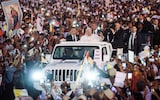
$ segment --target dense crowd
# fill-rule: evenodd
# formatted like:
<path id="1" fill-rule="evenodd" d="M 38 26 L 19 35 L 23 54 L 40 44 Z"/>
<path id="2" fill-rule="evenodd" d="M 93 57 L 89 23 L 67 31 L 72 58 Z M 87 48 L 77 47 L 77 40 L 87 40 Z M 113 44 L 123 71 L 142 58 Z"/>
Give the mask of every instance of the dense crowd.
<path id="1" fill-rule="evenodd" d="M 38 96 L 33 95 L 32 89 L 29 88 L 29 84 L 24 84 L 31 82 L 27 78 L 25 83 L 24 81 L 25 77 L 36 64 L 41 64 L 41 57 L 45 54 L 50 54 L 54 48 L 55 44 L 65 41 L 99 42 L 105 41 L 111 43 L 116 52 L 117 49 L 123 49 L 124 54 L 130 50 L 134 51 L 136 56 L 135 60 L 136 64 L 132 64 L 125 60 L 127 67 L 124 69 L 122 65 L 123 61 L 117 57 L 114 58 L 115 62 L 114 68 L 118 71 L 128 73 L 132 73 L 132 79 L 128 79 L 126 78 L 124 87 L 111 87 L 111 89 L 114 94 L 114 98 L 110 99 L 126 100 L 125 99 L 133 100 L 131 99 L 140 100 L 160 100 L 160 86 L 158 81 L 160 80 L 160 52 L 160 26 L 159 22 L 160 18 L 160 4 L 159 0 L 45 0 L 19 0 L 20 6 L 22 10 L 23 14 L 23 18 L 21 27 L 17 31 L 7 32 L 5 19 L 3 11 L 0 5 L 0 67 L 1 73 L 5 71 L 9 73 L 9 81 L 6 85 L 6 92 L 2 95 L 7 95 L 4 100 L 14 100 L 13 87 L 18 88 L 27 88 L 30 96 L 35 100 Z M 93 88 L 93 89 L 87 91 L 87 93 L 82 95 L 85 95 L 87 98 L 90 94 L 90 100 L 105 100 L 109 99 L 105 94 L 103 90 L 98 90 Z M 145 58 L 143 64 L 138 55 L 143 49 L 146 46 L 148 46 L 152 56 L 153 60 L 154 61 L 148 60 L 152 58 Z M 13 74 L 15 73 L 22 74 L 23 77 L 12 85 L 12 81 L 20 78 L 12 78 L 17 76 Z M 114 81 L 115 75 L 110 76 L 110 80 Z M 37 93 L 34 94 L 40 94 L 39 91 L 33 90 Z M 68 98 L 74 98 L 74 93 L 71 94 L 73 95 Z M 67 90 L 62 89 L 65 95 Z M 65 88 L 65 84 L 62 88 Z M 5 0 L 0 0 L 1 1 L 7 1 Z M 127 92 L 129 89 L 129 94 Z"/>

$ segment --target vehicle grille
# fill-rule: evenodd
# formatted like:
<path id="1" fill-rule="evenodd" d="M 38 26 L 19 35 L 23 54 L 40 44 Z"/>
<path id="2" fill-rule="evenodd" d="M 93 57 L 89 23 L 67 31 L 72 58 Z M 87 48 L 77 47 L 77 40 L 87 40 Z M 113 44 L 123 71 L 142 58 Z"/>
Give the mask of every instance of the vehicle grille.
<path id="1" fill-rule="evenodd" d="M 77 76 L 77 72 L 79 71 L 75 70 L 62 70 L 54 69 L 56 70 L 52 70 L 53 78 L 54 81 L 74 81 L 72 82 L 76 81 Z"/>

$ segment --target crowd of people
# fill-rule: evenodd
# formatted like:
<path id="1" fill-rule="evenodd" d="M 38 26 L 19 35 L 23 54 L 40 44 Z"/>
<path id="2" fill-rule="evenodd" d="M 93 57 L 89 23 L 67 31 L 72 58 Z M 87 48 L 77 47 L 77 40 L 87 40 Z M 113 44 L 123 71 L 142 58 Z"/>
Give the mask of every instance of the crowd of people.
<path id="1" fill-rule="evenodd" d="M 123 49 L 123 53 L 127 53 L 129 49 L 130 50 L 134 51 L 137 58 L 135 58 L 136 63 L 133 65 L 126 61 L 127 65 L 125 71 L 122 67 L 122 61 L 116 57 L 114 58 L 117 62 L 116 66 L 114 66 L 117 71 L 128 73 L 128 72 L 132 72 L 132 79 L 126 79 L 125 85 L 123 88 L 117 87 L 113 90 L 114 94 L 114 99 L 119 99 L 117 100 L 135 98 L 135 100 L 159 100 L 160 96 L 160 91 L 158 83 L 160 72 L 159 47 L 160 49 L 160 26 L 159 22 L 160 18 L 160 4 L 159 0 L 45 0 L 19 0 L 20 6 L 22 10 L 23 14 L 22 24 L 19 29 L 15 32 L 11 33 L 6 31 L 6 23 L 4 14 L 1 5 L 0 8 L 0 63 L 1 73 L 4 71 L 9 72 L 9 82 L 7 83 L 8 91 L 6 88 L 7 97 L 3 100 L 14 100 L 14 94 L 10 91 L 13 90 L 13 84 L 9 84 L 14 80 L 13 78 L 14 74 L 19 72 L 24 74 L 24 77 L 33 66 L 34 65 L 41 62 L 41 57 L 44 54 L 51 54 L 55 44 L 65 41 L 71 41 L 94 42 L 102 42 L 102 41 L 111 43 L 115 50 L 119 49 Z M 150 61 L 149 58 L 144 59 L 146 64 L 144 66 L 138 58 L 138 54 L 142 51 L 145 46 L 148 46 L 150 50 L 155 51 L 151 54 L 155 61 Z M 90 99 L 95 100 L 106 100 L 107 98 L 102 91 L 95 90 Z M 21 88 L 31 87 L 19 80 L 19 84 L 24 84 L 16 87 Z M 36 98 L 33 94 L 29 88 L 28 93 L 35 99 Z M 131 93 L 128 95 L 125 91 L 129 89 Z M 110 80 L 114 80 L 114 76 L 112 76 Z M 0 0 L 1 1 L 7 1 L 5 0 Z M 20 58 L 21 60 L 16 61 Z M 150 90 L 154 89 L 154 91 Z"/>

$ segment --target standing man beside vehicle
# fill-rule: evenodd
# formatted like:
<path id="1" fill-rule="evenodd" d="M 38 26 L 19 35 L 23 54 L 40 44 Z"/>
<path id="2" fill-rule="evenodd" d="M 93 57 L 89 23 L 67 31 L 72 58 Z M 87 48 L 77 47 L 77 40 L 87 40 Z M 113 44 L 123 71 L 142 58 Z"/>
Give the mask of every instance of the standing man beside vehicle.
<path id="1" fill-rule="evenodd" d="M 134 52 L 137 56 L 140 51 L 140 45 L 141 47 L 140 40 L 140 36 L 137 32 L 137 30 L 136 26 L 133 26 L 131 30 L 131 32 L 128 43 L 128 49 L 134 51 Z"/>
<path id="2" fill-rule="evenodd" d="M 111 43 L 113 47 L 113 49 L 117 49 L 115 50 L 119 49 L 123 49 L 124 44 L 123 46 L 124 42 L 123 44 L 123 29 L 121 28 L 121 24 L 118 22 L 116 22 L 115 25 L 115 27 L 113 31 L 112 30 L 113 36 Z M 113 55 L 116 55 L 117 53 L 117 51 L 113 52 Z"/>
<path id="3" fill-rule="evenodd" d="M 66 40 L 67 41 L 78 41 L 79 39 L 79 35 L 77 30 L 74 26 L 71 30 L 69 35 L 67 35 Z"/>

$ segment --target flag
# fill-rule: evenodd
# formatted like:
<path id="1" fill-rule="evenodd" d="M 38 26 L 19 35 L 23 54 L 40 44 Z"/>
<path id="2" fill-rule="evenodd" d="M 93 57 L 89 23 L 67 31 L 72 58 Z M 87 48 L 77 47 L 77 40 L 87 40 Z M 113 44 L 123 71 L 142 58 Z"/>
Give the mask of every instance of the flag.
<path id="1" fill-rule="evenodd" d="M 19 29 L 22 23 L 23 14 L 18 0 L 8 0 L 10 1 L 5 1 L 1 2 L 3 10 L 7 24 L 7 27 L 6 32 L 9 32 L 10 30 L 14 30 L 12 31 Z"/>
<path id="2" fill-rule="evenodd" d="M 51 23 L 49 25 L 49 32 L 52 33 L 53 31 L 53 27 Z"/>
<path id="3" fill-rule="evenodd" d="M 113 68 L 113 66 L 112 65 L 108 63 L 106 67 L 107 67 L 108 70 Z"/>
<path id="4" fill-rule="evenodd" d="M 37 31 L 42 32 L 43 30 L 43 26 L 44 18 L 40 17 L 40 15 L 37 17 L 36 24 Z"/>
<path id="5" fill-rule="evenodd" d="M 89 64 L 93 64 L 93 59 L 90 57 L 89 52 L 88 50 L 87 52 L 85 52 L 84 56 L 85 54 L 81 67 L 80 65 L 80 69 L 77 71 L 79 72 L 76 79 L 75 85 L 73 91 L 75 91 L 78 86 L 78 85 L 80 78 L 81 75 L 83 70 L 84 66 L 87 66 Z"/>

